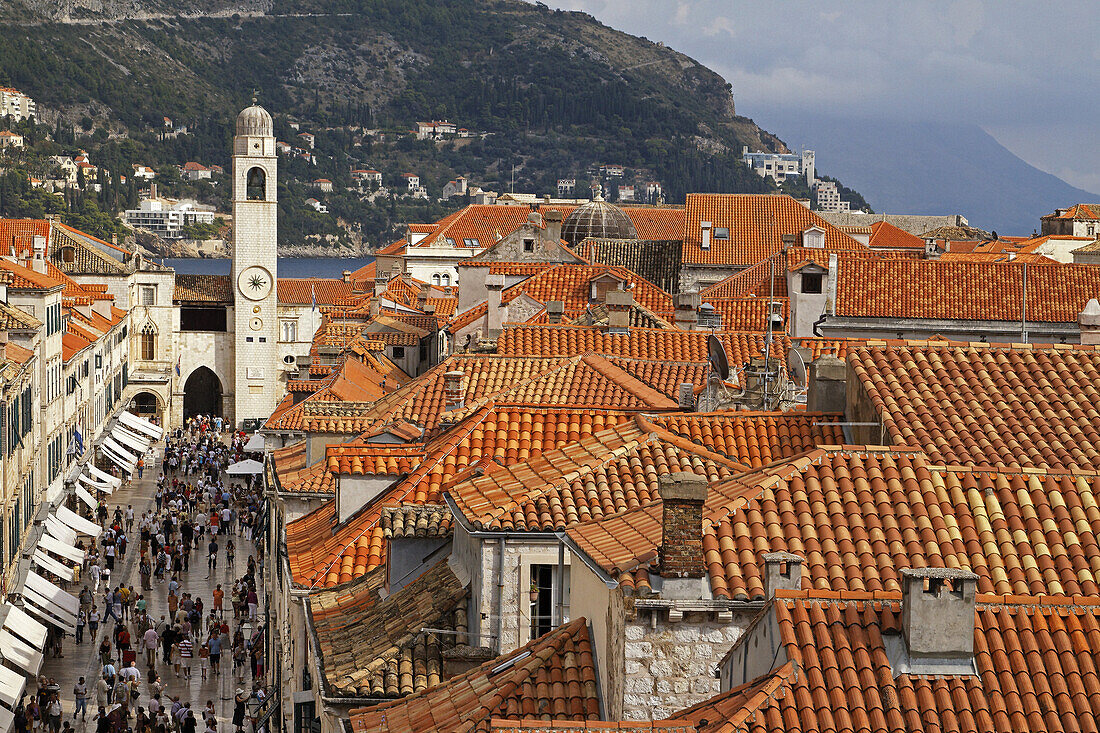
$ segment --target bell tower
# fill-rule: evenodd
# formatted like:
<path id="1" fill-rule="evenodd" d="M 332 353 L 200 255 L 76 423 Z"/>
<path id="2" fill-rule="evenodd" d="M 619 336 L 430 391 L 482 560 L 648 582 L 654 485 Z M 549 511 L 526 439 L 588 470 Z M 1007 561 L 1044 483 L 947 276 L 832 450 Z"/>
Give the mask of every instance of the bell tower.
<path id="1" fill-rule="evenodd" d="M 281 396 L 278 383 L 277 318 L 277 159 L 272 116 L 254 102 L 237 117 L 232 160 L 232 190 L 234 229 L 231 281 L 234 297 L 235 422 L 238 428 L 248 419 L 266 420 L 276 407 Z"/>

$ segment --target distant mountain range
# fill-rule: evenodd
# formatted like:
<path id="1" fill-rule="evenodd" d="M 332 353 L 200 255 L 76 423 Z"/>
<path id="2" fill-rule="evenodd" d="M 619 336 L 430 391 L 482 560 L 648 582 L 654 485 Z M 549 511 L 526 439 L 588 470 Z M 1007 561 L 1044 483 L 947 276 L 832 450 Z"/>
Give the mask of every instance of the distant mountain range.
<path id="1" fill-rule="evenodd" d="M 817 168 L 843 180 L 849 186 L 860 191 L 877 213 L 962 214 L 974 226 L 1008 235 L 1029 234 L 1040 227 L 1039 216 L 1075 203 L 1100 201 L 1100 195 L 1080 189 L 1023 161 L 976 125 L 852 119 L 820 116 L 790 116 L 776 114 L 769 122 L 785 140 L 816 151 Z"/>

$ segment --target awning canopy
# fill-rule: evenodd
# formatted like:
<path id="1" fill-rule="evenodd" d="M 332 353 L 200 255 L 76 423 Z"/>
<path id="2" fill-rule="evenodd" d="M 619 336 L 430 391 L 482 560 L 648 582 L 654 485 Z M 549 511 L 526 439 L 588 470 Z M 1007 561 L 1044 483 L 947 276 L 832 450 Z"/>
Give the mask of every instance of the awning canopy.
<path id="1" fill-rule="evenodd" d="M 86 486 L 97 491 L 102 491 L 108 495 L 112 494 L 116 487 L 115 485 L 96 481 L 83 474 L 77 478 L 81 482 Z"/>
<path id="2" fill-rule="evenodd" d="M 132 474 L 136 468 L 136 464 L 131 464 L 125 460 L 117 453 L 105 444 L 101 447 L 104 454 L 121 469 L 127 473 Z"/>
<path id="3" fill-rule="evenodd" d="M 47 515 L 45 523 L 45 531 L 55 538 L 68 544 L 73 545 L 77 542 L 78 536 L 76 532 L 53 515 Z"/>
<path id="4" fill-rule="evenodd" d="M 111 432 L 111 436 L 121 444 L 126 447 L 137 452 L 138 457 L 149 450 L 151 444 L 138 436 L 135 435 L 121 426 L 117 425 Z"/>
<path id="5" fill-rule="evenodd" d="M 75 634 L 76 617 L 70 616 L 58 607 L 32 591 L 24 589 L 23 599 L 26 610 L 32 613 L 44 622 L 70 633 Z"/>
<path id="6" fill-rule="evenodd" d="M 43 662 L 43 655 L 41 651 L 36 650 L 5 629 L 0 629 L 0 654 L 4 659 L 13 663 L 33 676 L 37 676 Z"/>
<path id="7" fill-rule="evenodd" d="M 164 435 L 164 430 L 154 425 L 150 422 L 128 412 L 123 411 L 119 415 L 119 422 L 121 422 L 134 431 L 148 435 L 154 439 L 159 441 Z"/>
<path id="8" fill-rule="evenodd" d="M 249 452 L 263 452 L 265 449 L 265 439 L 263 435 L 259 433 L 254 433 L 247 442 L 244 447 L 244 451 Z"/>
<path id="9" fill-rule="evenodd" d="M 61 557 L 81 565 L 85 559 L 85 552 L 77 547 L 60 541 L 47 534 L 43 534 L 39 541 L 38 546 L 40 549 L 51 552 Z"/>
<path id="10" fill-rule="evenodd" d="M 32 561 L 41 568 L 69 582 L 75 581 L 75 570 L 50 556 L 38 548 L 32 555 Z"/>
<path id="11" fill-rule="evenodd" d="M 105 438 L 103 446 L 115 452 L 121 459 L 135 466 L 139 458 L 131 453 L 110 435 Z"/>
<path id="12" fill-rule="evenodd" d="M 79 611 L 79 601 L 77 597 L 65 591 L 46 579 L 40 576 L 32 570 L 29 570 L 24 583 L 24 589 L 30 589 L 65 611 L 75 619 Z"/>
<path id="13" fill-rule="evenodd" d="M 44 649 L 48 631 L 45 627 L 29 615 L 22 609 L 7 603 L 3 607 L 8 611 L 3 622 L 3 626 L 32 646 L 38 649 Z"/>
<path id="14" fill-rule="evenodd" d="M 26 686 L 26 678 L 18 673 L 6 667 L 0 665 L 0 702 L 2 702 L 11 708 L 15 707 L 21 698 Z"/>
<path id="15" fill-rule="evenodd" d="M 122 483 L 122 479 L 114 476 L 99 469 L 94 465 L 90 463 L 85 467 L 87 474 L 99 483 L 109 484 L 115 487 L 120 487 Z"/>
<path id="16" fill-rule="evenodd" d="M 63 506 L 59 506 L 55 512 L 55 516 L 66 525 L 80 533 L 94 537 L 98 537 L 103 531 L 102 527 L 80 516 Z"/>
<path id="17" fill-rule="evenodd" d="M 263 473 L 263 464 L 258 461 L 250 459 L 249 459 L 232 464 L 226 469 L 226 473 L 230 475 L 251 475 Z"/>
<path id="18" fill-rule="evenodd" d="M 77 484 L 75 487 L 75 495 L 88 506 L 93 512 L 97 507 L 97 501 L 82 484 Z"/>

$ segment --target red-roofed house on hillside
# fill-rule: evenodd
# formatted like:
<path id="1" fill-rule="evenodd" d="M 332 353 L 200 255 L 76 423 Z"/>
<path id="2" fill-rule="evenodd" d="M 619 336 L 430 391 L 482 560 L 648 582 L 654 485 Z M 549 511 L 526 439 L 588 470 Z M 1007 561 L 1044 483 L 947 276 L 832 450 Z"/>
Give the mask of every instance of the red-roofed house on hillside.
<path id="1" fill-rule="evenodd" d="M 184 164 L 180 170 L 181 177 L 189 181 L 206 180 L 212 177 L 212 170 L 208 167 L 193 161 L 189 161 Z"/>
<path id="2" fill-rule="evenodd" d="M 1063 209 L 1057 209 L 1052 213 L 1041 217 L 1041 234 L 1057 236 L 1072 236 L 1087 237 L 1095 239 L 1100 233 L 1100 203 L 1092 204 L 1079 204 Z"/>

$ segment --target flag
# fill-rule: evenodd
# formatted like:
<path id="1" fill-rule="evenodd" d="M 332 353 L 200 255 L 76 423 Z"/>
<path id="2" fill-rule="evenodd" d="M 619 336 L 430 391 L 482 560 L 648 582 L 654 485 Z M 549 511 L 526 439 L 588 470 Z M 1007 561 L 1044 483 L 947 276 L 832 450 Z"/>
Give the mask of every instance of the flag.
<path id="1" fill-rule="evenodd" d="M 181 373 L 181 355 L 177 355 L 177 362 L 175 368 L 175 372 L 177 377 L 179 377 Z"/>
<path id="2" fill-rule="evenodd" d="M 70 443 L 67 449 L 67 455 L 82 455 L 84 451 L 82 436 L 79 430 L 74 430 L 74 433 L 70 441 Z"/>
<path id="3" fill-rule="evenodd" d="M 315 289 L 314 285 L 311 284 L 311 300 L 312 310 L 315 311 L 317 310 L 316 298 Z"/>

